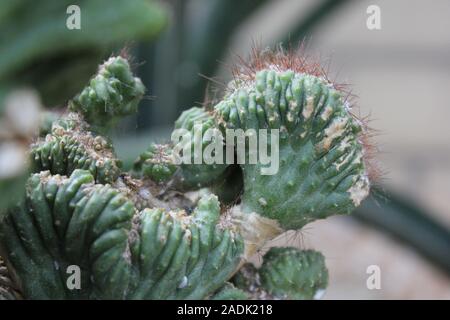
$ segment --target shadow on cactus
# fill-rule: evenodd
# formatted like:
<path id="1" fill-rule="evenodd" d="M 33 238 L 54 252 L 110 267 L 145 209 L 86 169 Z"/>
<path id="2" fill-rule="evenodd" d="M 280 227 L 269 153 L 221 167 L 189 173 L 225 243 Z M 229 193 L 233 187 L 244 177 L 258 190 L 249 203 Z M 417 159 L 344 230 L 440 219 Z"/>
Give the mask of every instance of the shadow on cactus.
<path id="1" fill-rule="evenodd" d="M 350 108 L 341 88 L 328 81 L 323 74 L 300 58 L 279 51 L 272 53 L 257 54 L 251 62 L 238 68 L 222 99 L 210 105 L 185 111 L 176 122 L 175 129 L 193 130 L 200 123 L 204 134 L 209 128 L 224 134 L 228 129 L 279 129 L 279 141 L 267 141 L 270 152 L 279 152 L 279 168 L 274 175 L 261 175 L 263 163 L 178 163 L 176 141 L 166 144 L 154 144 L 137 159 L 132 173 L 123 172 L 106 133 L 108 128 L 121 117 L 133 113 L 144 92 L 143 84 L 132 75 L 128 62 L 123 57 L 113 57 L 104 63 L 85 89 L 70 102 L 70 112 L 54 122 L 48 135 L 37 139 L 31 146 L 32 175 L 28 180 L 24 200 L 8 212 L 1 225 L 0 239 L 2 254 L 9 269 L 10 287 L 0 284 L 0 297 L 15 298 L 17 290 L 26 299 L 317 299 L 326 287 L 328 279 L 324 256 L 317 252 L 292 248 L 271 248 L 259 270 L 246 262 L 269 241 L 287 230 L 298 230 L 309 222 L 336 214 L 350 213 L 366 196 L 369 190 L 369 173 L 364 141 L 365 127 L 350 114 Z M 183 147 L 196 149 L 196 134 Z M 244 144 L 244 154 L 248 157 L 253 150 Z M 208 139 L 200 138 L 200 146 L 207 148 Z M 237 147 L 232 150 L 234 159 L 239 155 Z M 218 148 L 228 149 L 223 140 Z"/>

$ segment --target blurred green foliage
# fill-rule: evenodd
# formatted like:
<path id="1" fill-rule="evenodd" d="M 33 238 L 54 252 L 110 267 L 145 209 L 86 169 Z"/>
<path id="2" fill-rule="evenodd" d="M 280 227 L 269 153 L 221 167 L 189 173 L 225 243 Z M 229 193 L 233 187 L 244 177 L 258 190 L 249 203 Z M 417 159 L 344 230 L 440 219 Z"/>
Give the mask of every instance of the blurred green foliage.
<path id="1" fill-rule="evenodd" d="M 29 0 L 0 0 L 0 86 L 4 83 L 22 85 L 30 85 L 38 89 L 48 106 L 64 102 L 74 94 L 79 91 L 92 74 L 105 55 L 109 55 L 112 48 L 124 46 L 125 42 L 154 38 L 165 26 L 167 18 L 166 13 L 160 5 L 152 1 L 142 0 L 98 0 L 94 1 L 80 0 L 46 0 L 37 2 Z M 81 28 L 70 30 L 65 23 L 70 15 L 66 10 L 69 5 L 78 5 L 80 9 Z"/>

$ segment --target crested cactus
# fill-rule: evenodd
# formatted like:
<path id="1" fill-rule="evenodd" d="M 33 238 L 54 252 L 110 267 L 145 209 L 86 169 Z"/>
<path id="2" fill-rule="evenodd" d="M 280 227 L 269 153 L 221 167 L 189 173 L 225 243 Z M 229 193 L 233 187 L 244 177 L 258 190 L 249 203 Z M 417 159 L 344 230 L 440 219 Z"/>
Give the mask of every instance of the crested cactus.
<path id="1" fill-rule="evenodd" d="M 138 211 L 124 193 L 109 185 L 97 184 L 92 173 L 77 168 L 69 178 L 45 171 L 31 177 L 27 186 L 27 201 L 18 207 L 3 223 L 1 237 L 14 269 L 22 276 L 22 290 L 26 297 L 59 299 L 66 298 L 124 299 L 143 299 L 186 298 L 199 299 L 216 290 L 230 277 L 239 262 L 243 244 L 238 234 L 229 227 L 222 228 L 219 224 L 220 212 L 219 203 L 213 194 L 200 199 L 192 214 L 188 215 L 182 210 L 175 211 L 156 208 Z M 81 267 L 81 290 L 71 291 L 66 287 L 67 275 L 66 270 L 68 265 L 76 265 Z"/>
<path id="2" fill-rule="evenodd" d="M 227 126 L 232 128 L 253 129 L 267 128 L 279 129 L 279 169 L 276 175 L 260 175 L 263 165 L 242 164 L 244 184 L 241 209 L 244 214 L 256 214 L 270 220 L 283 230 L 299 229 L 309 222 L 335 214 L 350 213 L 369 193 L 369 184 L 363 157 L 362 145 L 358 141 L 358 134 L 363 128 L 349 113 L 341 93 L 323 80 L 316 76 L 298 73 L 291 70 L 283 71 L 264 69 L 256 72 L 253 86 L 242 88 L 237 84 L 233 85 L 237 87 L 214 108 Z"/>
<path id="3" fill-rule="evenodd" d="M 120 161 L 116 159 L 112 151 L 112 146 L 106 139 L 87 130 L 87 125 L 77 114 L 71 113 L 64 119 L 55 121 L 52 126 L 51 132 L 44 137 L 37 140 L 31 147 L 31 159 L 33 172 L 38 172 L 48 170 L 53 174 L 58 174 L 69 175 L 76 169 L 84 169 L 88 170 L 95 176 L 97 181 L 102 182 L 112 182 L 116 180 L 120 173 Z"/>
<path id="4" fill-rule="evenodd" d="M 69 103 L 70 112 L 55 120 L 45 136 L 37 138 L 31 145 L 30 158 L 33 172 L 26 185 L 22 200 L 8 210 L 0 225 L 1 252 L 14 278 L 8 288 L 0 286 L 0 297 L 11 298 L 16 290 L 26 299 L 315 299 L 327 288 L 328 276 L 323 256 L 316 251 L 291 248 L 272 248 L 266 253 L 262 266 L 258 269 L 247 261 L 270 240 L 287 230 L 298 230 L 309 222 L 336 214 L 350 213 L 368 193 L 369 180 L 363 140 L 364 126 L 352 116 L 341 90 L 316 72 L 282 52 L 256 58 L 249 70 L 240 70 L 222 99 L 211 105 L 185 111 L 176 122 L 174 130 L 184 129 L 187 136 L 180 145 L 176 139 L 166 144 L 154 144 L 137 159 L 131 172 L 123 172 L 109 138 L 104 135 L 109 127 L 122 117 L 134 112 L 145 91 L 142 83 L 132 75 L 128 62 L 123 57 L 112 57 L 101 66 L 86 88 Z M 264 174 L 267 163 L 245 163 L 238 149 L 248 158 L 264 147 L 259 144 L 256 151 L 246 144 L 230 146 L 218 137 L 231 129 L 239 129 L 251 134 L 251 130 L 276 129 L 278 140 L 265 139 L 269 152 L 279 153 L 279 166 L 274 174 Z M 197 161 L 197 150 L 208 149 L 219 163 Z M 180 146 L 193 163 L 178 162 Z M 79 270 L 78 285 L 69 285 L 73 278 L 69 270 Z M 211 133 L 218 134 L 214 150 L 210 149 Z M 228 163 L 229 158 L 238 160 L 237 164 Z"/>

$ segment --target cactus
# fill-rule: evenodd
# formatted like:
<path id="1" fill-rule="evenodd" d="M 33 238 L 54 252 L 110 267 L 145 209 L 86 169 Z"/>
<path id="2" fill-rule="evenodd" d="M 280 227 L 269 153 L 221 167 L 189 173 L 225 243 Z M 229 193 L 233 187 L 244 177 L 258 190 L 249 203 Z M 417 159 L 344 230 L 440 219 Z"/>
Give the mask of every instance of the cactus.
<path id="1" fill-rule="evenodd" d="M 299 229 L 309 222 L 334 214 L 349 213 L 368 195 L 369 185 L 364 165 L 362 147 L 358 140 L 358 134 L 362 129 L 347 111 L 341 94 L 322 79 L 314 76 L 296 73 L 292 71 L 262 70 L 256 73 L 254 86 L 246 89 L 236 88 L 221 102 L 215 108 L 228 127 L 248 129 L 271 128 L 280 129 L 280 141 L 279 145 L 280 165 L 278 175 L 260 175 L 261 165 L 243 165 L 244 179 L 244 190 L 242 202 L 242 210 L 248 213 L 255 212 L 264 217 L 276 220 L 283 229 Z M 274 194 L 272 190 L 280 191 Z"/>
<path id="2" fill-rule="evenodd" d="M 4 222 L 1 233 L 2 239 L 15 270 L 22 276 L 23 292 L 26 297 L 59 299 L 66 298 L 123 299 L 201 298 L 215 290 L 228 279 L 238 264 L 243 244 L 239 236 L 230 229 L 217 226 L 220 215 L 219 203 L 213 195 L 203 197 L 189 216 L 182 210 L 170 211 L 155 208 L 138 211 L 124 193 L 109 185 L 97 184 L 89 171 L 76 169 L 69 178 L 45 171 L 34 175 L 29 179 L 27 187 L 27 202 L 18 207 Z M 77 265 L 82 269 L 81 290 L 72 292 L 66 288 L 67 275 L 66 270 L 68 265 Z"/>
<path id="3" fill-rule="evenodd" d="M 123 172 L 106 130 L 123 116 L 133 113 L 144 92 L 143 84 L 131 74 L 129 63 L 122 57 L 112 57 L 102 65 L 86 87 L 69 102 L 69 112 L 59 118 L 31 145 L 30 158 L 33 173 L 27 181 L 22 201 L 10 208 L 0 225 L 1 252 L 14 278 L 15 289 L 26 299 L 315 299 L 327 286 L 328 276 L 323 256 L 316 251 L 291 248 L 272 248 L 264 255 L 262 267 L 256 268 L 247 261 L 270 240 L 287 230 L 298 230 L 309 222 L 335 214 L 350 213 L 368 193 L 369 181 L 363 141 L 364 126 L 350 115 L 348 104 L 339 88 L 305 66 L 285 62 L 289 56 L 281 51 L 266 57 L 259 57 L 252 69 L 238 73 L 222 99 L 215 104 L 185 111 L 175 123 L 175 128 L 194 133 L 184 143 L 185 148 L 207 147 L 207 140 L 195 135 L 194 126 L 202 124 L 200 134 L 211 128 L 223 134 L 228 129 L 279 129 L 279 146 L 280 162 L 278 174 L 261 175 L 262 164 L 180 163 L 176 161 L 177 143 L 153 144 L 137 159 L 132 172 Z M 80 277 L 78 285 L 70 286 L 72 278 L 67 268 L 78 268 Z M 11 298 L 13 289 L 0 287 L 0 297 Z M 228 149 L 222 140 L 219 148 Z M 277 150 L 272 140 L 268 147 Z M 246 155 L 253 151 L 246 145 Z"/>
<path id="4" fill-rule="evenodd" d="M 222 288 L 211 297 L 212 300 L 248 300 L 250 297 L 248 293 L 240 289 L 235 287 L 234 285 L 230 283 L 226 283 Z"/>
<path id="5" fill-rule="evenodd" d="M 115 181 L 120 173 L 120 161 L 116 159 L 113 153 L 111 144 L 102 136 L 96 135 L 86 129 L 87 124 L 76 114 L 71 113 L 66 118 L 54 122 L 50 133 L 43 138 L 38 139 L 31 147 L 31 153 L 32 171 L 37 172 L 49 170 L 53 174 L 58 174 L 69 175 L 76 169 L 85 169 L 90 171 L 96 178 L 96 180 L 103 183 Z"/>
<path id="6" fill-rule="evenodd" d="M 145 89 L 140 79 L 133 76 L 129 66 L 128 61 L 121 57 L 112 57 L 100 66 L 97 74 L 94 78 L 90 80 L 89 86 L 85 87 L 81 93 L 72 100 L 69 109 L 79 113 L 93 126 L 104 128 L 115 124 L 117 120 L 124 116 L 136 113 L 138 102 L 142 99 Z"/>
<path id="7" fill-rule="evenodd" d="M 149 178 L 158 183 L 168 181 L 172 177 L 175 172 L 177 168 L 173 163 L 171 156 L 171 149 L 165 145 L 159 144 L 152 144 L 145 152 L 141 154 L 135 162 L 134 166 L 134 170 L 137 175 L 142 175 Z"/>
<path id="8" fill-rule="evenodd" d="M 306 250 L 302 251 L 295 248 L 281 247 L 272 247 L 264 256 L 264 260 L 262 266 L 258 269 L 251 264 L 244 265 L 232 280 L 236 286 L 246 292 L 254 299 L 262 299 L 264 298 L 298 300 L 313 299 L 317 299 L 321 297 L 325 290 L 328 282 L 328 273 L 325 264 L 325 260 L 322 254 L 318 252 L 310 250 Z"/>

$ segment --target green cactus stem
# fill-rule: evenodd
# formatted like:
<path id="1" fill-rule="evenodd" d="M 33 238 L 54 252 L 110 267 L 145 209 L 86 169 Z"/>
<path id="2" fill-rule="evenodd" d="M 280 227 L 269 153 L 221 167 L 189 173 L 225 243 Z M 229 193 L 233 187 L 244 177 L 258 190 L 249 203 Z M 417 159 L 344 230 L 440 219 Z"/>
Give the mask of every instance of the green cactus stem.
<path id="1" fill-rule="evenodd" d="M 138 176 L 142 175 L 143 176 L 151 179 L 157 182 L 164 182 L 168 181 L 172 177 L 175 172 L 177 168 L 174 163 L 172 156 L 172 151 L 170 147 L 166 145 L 158 144 L 152 144 L 145 152 L 141 154 L 135 162 L 133 169 Z"/>
<path id="2" fill-rule="evenodd" d="M 248 259 L 271 239 L 287 230 L 298 230 L 309 222 L 335 214 L 349 213 L 366 196 L 369 186 L 363 141 L 364 127 L 353 118 L 341 91 L 318 74 L 308 73 L 276 59 L 270 64 L 258 63 L 259 67 L 250 73 L 238 74 L 221 101 L 207 108 L 193 108 L 183 113 L 175 124 L 175 130 L 182 129 L 190 135 L 182 142 L 181 149 L 192 151 L 187 158 L 194 163 L 178 163 L 178 143 L 154 144 L 139 157 L 131 173 L 123 172 L 108 137 L 102 136 L 113 123 L 135 111 L 145 91 L 141 81 L 132 74 L 129 64 L 123 57 L 112 57 L 101 66 L 86 88 L 69 103 L 70 112 L 55 120 L 31 146 L 30 156 L 33 173 L 21 193 L 21 200 L 7 210 L 0 224 L 0 251 L 8 267 L 8 278 L 14 286 L 0 282 L 0 297 L 12 298 L 16 289 L 26 299 L 315 299 L 327 286 L 328 276 L 323 257 L 319 252 L 289 248 L 273 248 L 268 251 L 260 268 L 247 264 Z M 273 175 L 263 174 L 264 164 L 196 163 L 196 148 L 208 149 L 210 140 L 204 137 L 210 128 L 221 134 L 230 129 L 279 129 L 279 141 L 269 140 L 269 151 L 279 150 L 279 168 Z M 221 140 L 217 152 L 230 150 Z M 231 149 L 233 158 L 239 158 L 239 149 Z M 246 157 L 255 150 L 245 147 Z"/>
<path id="3" fill-rule="evenodd" d="M 200 145 L 202 150 L 211 143 L 204 135 L 209 129 L 215 130 L 215 120 L 212 113 L 207 111 L 202 108 L 195 107 L 188 110 L 184 111 L 176 121 L 172 135 L 172 139 L 176 141 L 180 150 L 173 150 L 174 143 L 158 146 L 159 152 L 154 153 L 155 146 L 151 145 L 149 149 L 140 156 L 136 162 L 135 170 L 142 175 L 147 177 L 154 178 L 153 169 L 155 163 L 158 163 L 158 170 L 168 173 L 164 177 L 165 181 L 172 179 L 172 183 L 176 185 L 179 189 L 188 190 L 195 190 L 212 184 L 216 181 L 221 179 L 227 167 L 223 160 L 221 164 L 216 163 L 204 164 L 202 154 L 199 154 L 196 146 Z M 189 152 L 188 163 L 181 159 L 184 156 L 185 152 Z M 189 137 L 185 138 L 182 130 L 185 130 Z M 167 155 L 162 158 L 161 154 Z M 176 155 L 179 159 L 177 163 Z"/>
<path id="4" fill-rule="evenodd" d="M 301 251 L 299 249 L 287 247 L 273 247 L 264 255 L 262 266 L 258 269 L 251 264 L 244 265 L 237 274 L 233 277 L 232 282 L 239 288 L 247 292 L 252 299 L 267 299 L 302 300 L 319 299 L 324 293 L 328 283 L 328 272 L 325 265 L 325 260 L 322 254 L 318 252 L 310 250 Z"/>
<path id="5" fill-rule="evenodd" d="M 277 130 L 279 139 L 274 142 L 269 138 L 261 143 L 267 143 L 269 152 L 276 152 L 279 156 L 279 166 L 275 172 L 269 174 L 265 163 L 249 164 L 249 144 L 245 145 L 245 163 L 240 164 L 243 178 L 243 190 L 236 195 L 242 194 L 240 203 L 232 210 L 236 223 L 241 225 L 250 255 L 268 240 L 287 230 L 296 230 L 313 221 L 337 214 L 349 214 L 369 193 L 369 172 L 363 141 L 366 133 L 364 125 L 352 115 L 350 106 L 340 88 L 327 80 L 323 75 L 315 73 L 311 74 L 305 73 L 306 66 L 295 67 L 285 61 L 291 58 L 281 51 L 265 60 L 256 61 L 254 69 L 249 72 L 235 73 L 235 78 L 228 86 L 228 91 L 220 102 L 211 107 L 211 112 L 205 109 L 193 108 L 185 112 L 178 121 L 185 124 L 187 115 L 209 127 L 213 127 L 223 132 L 230 129 L 252 133 L 264 129 L 270 137 L 272 130 Z M 203 163 L 201 169 L 211 180 L 218 177 L 223 180 L 210 164 L 211 171 L 204 168 L 209 166 Z M 261 152 L 259 143 L 257 149 L 250 152 Z"/>
<path id="6" fill-rule="evenodd" d="M 296 73 L 290 70 L 278 71 L 265 69 L 257 72 L 252 85 L 242 88 L 237 83 L 235 89 L 229 94 L 215 108 L 228 128 L 257 129 L 279 129 L 279 171 L 273 175 L 261 175 L 262 164 L 253 165 L 249 164 L 242 165 L 244 180 L 244 190 L 242 200 L 242 210 L 248 213 L 255 212 L 260 215 L 277 221 L 283 229 L 299 229 L 309 222 L 336 214 L 350 213 L 367 196 L 369 189 L 367 173 L 363 159 L 363 147 L 358 140 L 362 127 L 351 115 L 341 93 L 324 80 L 314 76 Z"/>
<path id="7" fill-rule="evenodd" d="M 211 297 L 212 300 L 248 300 L 249 298 L 249 294 L 242 290 L 235 287 L 234 285 L 230 283 L 226 283 L 220 290 Z"/>
<path id="8" fill-rule="evenodd" d="M 104 138 L 89 131 L 89 126 L 75 113 L 71 113 L 66 117 L 53 123 L 51 133 L 42 138 L 39 138 L 31 147 L 31 153 L 32 171 L 37 173 L 43 171 L 49 170 L 52 174 L 69 175 L 76 169 L 85 169 L 90 171 L 98 182 L 103 183 L 112 183 L 119 177 L 121 162 L 115 157 L 111 143 Z"/>
<path id="9" fill-rule="evenodd" d="M 328 284 L 328 272 L 326 268 L 324 256 L 320 253 L 312 250 L 301 251 L 295 248 L 282 248 L 274 247 L 269 250 L 264 257 L 264 261 L 259 271 L 262 286 L 269 294 L 280 299 L 292 299 L 296 300 L 313 299 L 317 299 L 322 296 Z"/>
<path id="10" fill-rule="evenodd" d="M 131 201 L 122 193 L 109 185 L 96 184 L 90 172 L 76 169 L 69 178 L 58 175 L 52 175 L 47 171 L 31 176 L 27 186 L 27 200 L 5 219 L 1 227 L 0 237 L 4 252 L 13 269 L 20 277 L 24 296 L 28 298 L 48 299 L 79 298 L 112 299 L 181 299 L 198 299 L 206 297 L 218 289 L 232 274 L 239 263 L 244 244 L 232 227 L 219 223 L 220 210 L 217 198 L 212 195 L 202 197 L 190 216 L 181 210 L 174 212 L 161 209 L 148 209 L 138 212 Z M 67 267 L 73 265 L 81 267 L 81 289 L 71 291 L 66 284 L 68 280 Z"/>
<path id="11" fill-rule="evenodd" d="M 83 89 L 83 91 L 74 98 L 68 106 L 71 111 L 79 112 L 89 124 L 97 128 L 102 129 L 107 128 L 113 125 L 122 117 L 136 113 L 138 104 L 144 95 L 145 89 L 140 79 L 133 76 L 128 61 L 120 57 L 112 57 L 102 64 L 99 68 L 97 75 L 91 79 L 89 85 Z"/>

